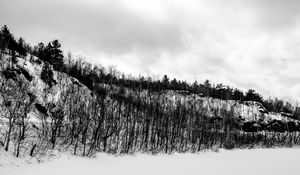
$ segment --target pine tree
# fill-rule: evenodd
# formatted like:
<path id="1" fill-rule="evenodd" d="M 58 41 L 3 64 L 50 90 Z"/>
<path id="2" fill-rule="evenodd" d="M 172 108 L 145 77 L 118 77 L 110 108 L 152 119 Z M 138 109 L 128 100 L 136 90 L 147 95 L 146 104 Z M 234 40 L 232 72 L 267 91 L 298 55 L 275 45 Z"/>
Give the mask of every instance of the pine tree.
<path id="1" fill-rule="evenodd" d="M 169 77 L 166 75 L 164 75 L 162 81 L 163 89 L 168 89 L 170 86 Z"/>
<path id="2" fill-rule="evenodd" d="M 259 94 L 254 91 L 256 90 L 250 89 L 249 89 L 246 94 L 245 99 L 247 101 L 253 101 L 262 102 L 263 100 L 262 96 Z"/>
<path id="3" fill-rule="evenodd" d="M 10 32 L 7 26 L 5 25 L 1 28 L 0 35 L 0 48 L 2 51 L 6 49 L 8 49 L 13 53 L 15 52 L 16 48 L 16 42 L 13 35 Z"/>
<path id="4" fill-rule="evenodd" d="M 52 64 L 54 69 L 56 70 L 60 70 L 58 69 L 62 68 L 63 63 L 63 59 L 62 50 L 60 49 L 61 45 L 58 40 L 53 40 L 55 41 L 50 42 L 47 47 L 47 61 L 51 64 Z"/>
<path id="5" fill-rule="evenodd" d="M 25 42 L 23 38 L 21 37 L 20 37 L 17 42 L 17 51 L 18 51 L 20 55 L 26 56 L 26 52 L 27 52 L 25 48 Z"/>

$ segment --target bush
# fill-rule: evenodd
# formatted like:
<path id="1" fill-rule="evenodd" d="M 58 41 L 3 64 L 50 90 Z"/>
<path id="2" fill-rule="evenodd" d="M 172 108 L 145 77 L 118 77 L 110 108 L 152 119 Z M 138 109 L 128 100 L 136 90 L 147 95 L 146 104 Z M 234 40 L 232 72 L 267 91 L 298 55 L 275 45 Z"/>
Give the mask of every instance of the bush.
<path id="1" fill-rule="evenodd" d="M 46 63 L 45 63 L 42 69 L 41 76 L 41 80 L 45 82 L 50 88 L 54 85 L 55 85 L 55 80 L 53 78 L 53 71 L 51 69 L 50 65 Z"/>

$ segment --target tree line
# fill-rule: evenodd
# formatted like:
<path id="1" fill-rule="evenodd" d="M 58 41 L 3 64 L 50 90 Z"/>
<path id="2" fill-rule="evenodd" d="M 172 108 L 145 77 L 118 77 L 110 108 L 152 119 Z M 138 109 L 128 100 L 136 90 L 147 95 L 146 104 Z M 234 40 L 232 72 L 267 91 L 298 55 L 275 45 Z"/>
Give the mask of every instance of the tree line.
<path id="1" fill-rule="evenodd" d="M 30 60 L 36 62 L 44 62 L 41 78 L 47 86 L 44 90 L 51 92 L 53 86 L 57 84 L 60 92 L 60 98 L 57 102 L 52 99 L 45 100 L 45 104 L 38 104 L 35 94 L 29 92 L 29 82 L 17 77 L 6 76 L 4 69 L 0 78 L 1 114 L 7 120 L 5 134 L 1 134 L 0 141 L 2 140 L 5 150 L 13 149 L 16 156 L 22 154 L 39 155 L 48 149 L 65 148 L 76 154 L 88 156 L 100 151 L 118 154 L 133 153 L 137 151 L 155 153 L 163 152 L 167 153 L 188 151 L 193 152 L 215 148 L 243 148 L 259 146 L 264 147 L 300 145 L 299 123 L 291 124 L 290 125 L 276 121 L 266 124 L 262 122 L 252 123 L 245 123 L 242 118 L 236 115 L 232 105 L 229 110 L 224 108 L 212 110 L 214 117 L 210 116 L 205 100 L 189 100 L 185 98 L 176 98 L 172 100 L 165 90 L 178 90 L 220 99 L 241 101 L 252 100 L 260 102 L 264 102 L 263 98 L 253 90 L 249 90 L 246 94 L 239 90 L 221 84 L 213 85 L 208 80 L 201 84 L 196 83 L 190 84 L 184 81 L 170 80 L 166 75 L 160 81 L 142 77 L 137 78 L 127 77 L 112 68 L 106 68 L 100 65 L 94 66 L 80 59 L 75 60 L 70 53 L 65 59 L 57 39 L 47 45 L 41 44 L 29 50 L 31 54 L 38 56 L 38 60 Z M 274 102 L 271 101 L 269 106 L 279 111 L 286 110 L 283 103 L 279 106 L 279 99 Z M 31 110 L 37 114 L 37 120 L 33 122 L 29 120 L 28 114 Z M 263 126 L 267 129 L 261 132 L 257 129 L 252 129 L 258 125 Z M 55 80 L 52 69 L 59 71 Z M 12 53 L 11 47 L 3 50 Z M 279 130 L 282 124 L 287 130 Z M 43 99 L 48 99 L 45 92 Z M 8 73 L 15 70 L 11 69 Z"/>
<path id="2" fill-rule="evenodd" d="M 17 52 L 19 55 L 20 56 L 26 56 L 28 51 L 30 51 L 31 47 L 28 43 L 26 43 L 24 39 L 21 37 L 17 39 L 14 36 L 10 31 L 6 25 L 5 25 L 1 28 L 0 35 L 0 53 L 3 54 L 4 52 L 8 52 L 8 54 L 15 56 Z"/>
<path id="3" fill-rule="evenodd" d="M 89 156 L 99 152 L 106 152 L 114 154 L 131 154 L 137 152 L 147 152 L 155 154 L 162 152 L 166 153 L 181 152 L 195 152 L 207 149 L 218 148 L 249 148 L 256 147 L 291 146 L 300 144 L 300 126 L 291 132 L 276 130 L 277 123 L 270 123 L 271 128 L 262 132 L 255 130 L 246 130 L 248 123 L 243 124 L 242 119 L 235 115 L 233 107 L 229 110 L 221 108 L 213 118 L 208 115 L 205 101 L 183 101 L 179 99 L 171 100 L 167 94 L 154 92 L 132 91 L 122 87 L 115 89 L 111 87 L 98 84 L 92 94 L 80 84 L 66 81 L 66 74 L 59 73 L 58 80 L 61 96 L 58 102 L 48 101 L 43 105 L 36 102 L 34 94 L 27 93 L 29 88 L 27 83 L 20 83 L 22 79 L 14 80 L 1 78 L 1 84 L 0 93 L 3 99 L 2 110 L 2 115 L 8 119 L 8 128 L 4 140 L 5 150 L 12 149 L 16 156 L 27 154 L 34 156 L 42 154 L 49 149 L 64 149 L 71 150 L 75 155 Z M 27 114 L 31 109 L 39 116 L 35 122 L 28 121 Z"/>
<path id="4" fill-rule="evenodd" d="M 222 83 L 216 84 L 212 84 L 209 80 L 205 80 L 202 84 L 195 81 L 191 84 L 190 84 L 185 81 L 178 80 L 175 78 L 171 80 L 167 75 L 164 75 L 161 80 L 154 80 L 150 77 L 127 77 L 123 74 L 120 73 L 112 67 L 107 70 L 104 66 L 98 65 L 94 66 L 82 59 L 74 60 L 70 60 L 71 54 L 64 58 L 61 48 L 61 45 L 57 39 L 47 44 L 42 43 L 42 42 L 33 47 L 26 43 L 22 37 L 16 41 L 14 36 L 10 32 L 6 25 L 1 29 L 0 36 L 0 45 L 1 51 L 8 50 L 13 56 L 16 52 L 25 57 L 29 53 L 52 65 L 55 70 L 67 73 L 71 76 L 74 77 L 84 84 L 92 90 L 94 84 L 105 83 L 109 83 L 133 89 L 140 88 L 155 92 L 166 90 L 176 90 L 187 91 L 194 94 L 200 94 L 205 97 L 211 97 L 224 100 L 249 101 L 256 101 L 263 104 L 269 112 L 283 112 L 293 114 L 296 108 L 295 104 L 276 98 L 274 99 L 265 99 L 253 89 L 249 89 L 246 93 L 237 88 L 233 88 L 227 85 L 223 85 Z M 48 72 L 49 66 L 47 65 L 43 68 L 45 73 Z"/>

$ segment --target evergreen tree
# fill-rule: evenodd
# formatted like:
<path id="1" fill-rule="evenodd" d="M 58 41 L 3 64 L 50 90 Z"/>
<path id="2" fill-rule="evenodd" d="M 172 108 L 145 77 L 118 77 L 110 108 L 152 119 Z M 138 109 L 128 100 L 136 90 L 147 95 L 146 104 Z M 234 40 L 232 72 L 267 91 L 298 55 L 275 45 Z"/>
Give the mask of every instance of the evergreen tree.
<path id="1" fill-rule="evenodd" d="M 194 93 L 199 93 L 199 86 L 197 81 L 194 81 L 191 87 L 191 91 Z"/>
<path id="2" fill-rule="evenodd" d="M 59 70 L 63 65 L 63 59 L 62 50 L 60 49 L 61 45 L 58 40 L 53 40 L 55 41 L 50 42 L 47 47 L 46 51 L 47 55 L 47 58 L 46 58 L 49 63 L 53 65 L 53 67 L 55 70 Z"/>
<path id="3" fill-rule="evenodd" d="M 212 87 L 210 81 L 209 80 L 205 80 L 204 85 L 203 83 L 204 89 L 204 95 L 206 96 L 210 96 L 211 94 Z"/>
<path id="4" fill-rule="evenodd" d="M 175 77 L 170 83 L 171 85 L 171 89 L 175 90 L 179 88 L 178 85 L 179 87 L 178 82 Z"/>
<path id="5" fill-rule="evenodd" d="M 16 49 L 16 42 L 13 35 L 10 32 L 7 26 L 5 25 L 1 28 L 0 35 L 0 48 L 3 52 L 3 50 L 8 49 L 14 54 L 14 53 Z"/>
<path id="6" fill-rule="evenodd" d="M 36 46 L 34 48 L 33 54 L 35 55 L 44 61 L 50 63 L 56 71 L 57 70 L 62 70 L 64 65 L 63 64 L 63 56 L 61 48 L 60 50 L 61 45 L 58 40 L 55 40 L 51 42 L 50 41 L 46 47 L 44 43 L 40 43 Z"/>
<path id="7" fill-rule="evenodd" d="M 166 75 L 164 75 L 162 81 L 163 89 L 169 89 L 170 87 L 169 77 Z"/>
<path id="8" fill-rule="evenodd" d="M 256 90 L 250 89 L 249 89 L 246 94 L 245 99 L 247 101 L 253 101 L 262 102 L 263 100 L 262 96 L 259 94 L 254 91 Z"/>
<path id="9" fill-rule="evenodd" d="M 26 51 L 27 53 L 25 46 L 26 48 L 26 45 L 24 39 L 21 37 L 20 37 L 17 42 L 17 51 L 18 51 L 20 55 L 26 56 L 27 55 Z"/>
<path id="10" fill-rule="evenodd" d="M 236 88 L 235 90 L 234 88 L 233 94 L 233 98 L 234 100 L 238 100 L 243 101 L 244 100 L 244 96 L 243 92 Z"/>

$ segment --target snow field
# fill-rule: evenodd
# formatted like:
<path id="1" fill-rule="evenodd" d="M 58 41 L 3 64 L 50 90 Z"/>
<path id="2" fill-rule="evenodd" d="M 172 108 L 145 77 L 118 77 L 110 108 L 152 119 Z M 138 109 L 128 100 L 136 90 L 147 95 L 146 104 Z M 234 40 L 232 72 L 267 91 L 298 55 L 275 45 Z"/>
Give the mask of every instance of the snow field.
<path id="1" fill-rule="evenodd" d="M 10 164 L 4 166 L 0 166 L 0 174 L 4 175 L 88 175 L 98 174 L 105 175 L 172 175 L 198 175 L 202 174 L 207 175 L 300 175 L 299 163 L 300 157 L 300 148 L 277 148 L 275 149 L 253 149 L 235 150 L 231 151 L 227 150 L 221 150 L 218 152 L 206 151 L 208 152 L 176 154 L 167 155 L 163 154 L 156 155 L 138 154 L 134 156 L 127 155 L 123 156 L 116 156 L 104 154 L 99 154 L 95 157 L 91 158 L 84 158 L 71 155 L 65 153 L 59 156 L 59 158 L 39 164 L 38 163 L 26 164 L 19 159 L 20 163 Z M 6 157 L 9 162 L 11 158 Z M 0 159 L 2 161 L 6 160 Z"/>

